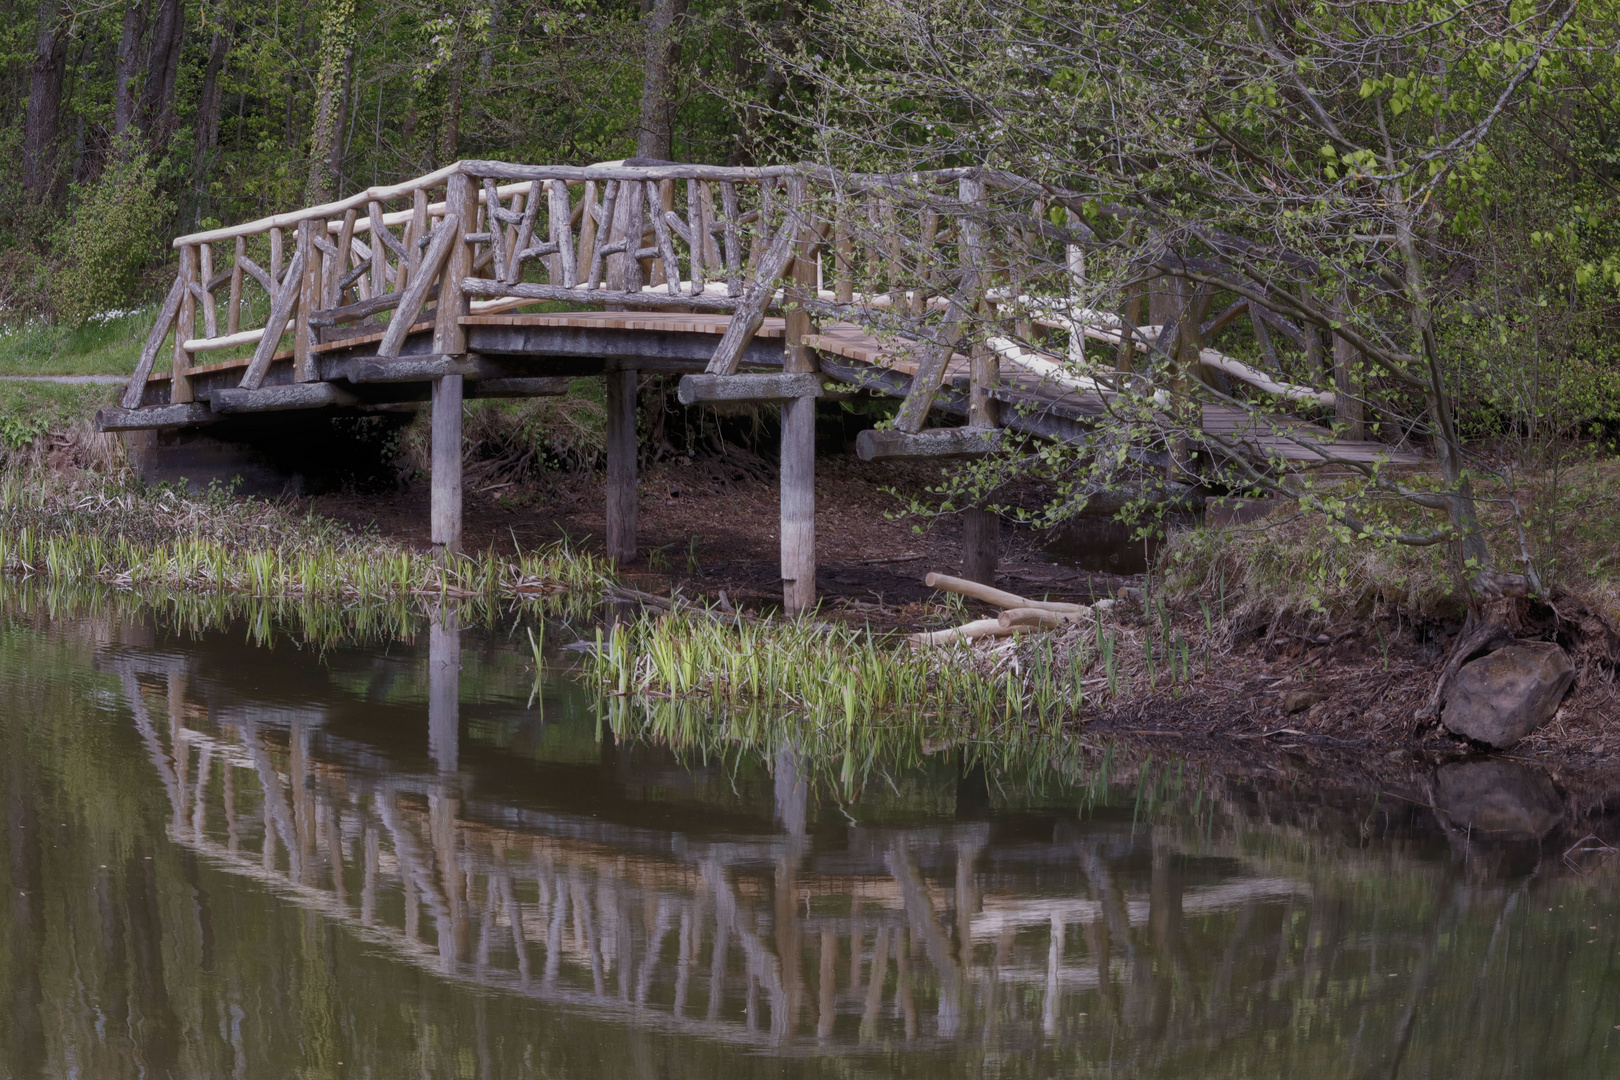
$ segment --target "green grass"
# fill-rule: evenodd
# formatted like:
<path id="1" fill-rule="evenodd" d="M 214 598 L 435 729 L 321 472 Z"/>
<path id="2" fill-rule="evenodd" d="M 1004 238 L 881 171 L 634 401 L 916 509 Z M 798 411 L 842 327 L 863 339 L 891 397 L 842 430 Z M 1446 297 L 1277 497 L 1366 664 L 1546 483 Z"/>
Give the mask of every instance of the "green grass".
<path id="1" fill-rule="evenodd" d="M 141 348 L 156 316 L 155 307 L 144 307 L 102 322 L 92 321 L 73 328 L 40 324 L 27 324 L 0 332 L 0 375 L 70 375 L 93 374 L 128 375 L 133 371 Z"/>
<path id="2" fill-rule="evenodd" d="M 123 476 L 106 477 L 85 471 L 71 480 L 44 468 L 13 468 L 0 477 L 0 573 L 61 583 L 98 584 L 133 590 L 175 590 L 281 599 L 385 602 L 416 596 L 528 599 L 561 594 L 594 601 L 614 579 L 611 567 L 599 557 L 559 544 L 506 556 L 490 552 L 470 554 L 443 564 L 431 554 L 375 535 L 355 532 L 282 503 L 233 498 L 217 490 L 197 499 L 165 487 L 144 487 Z"/>
<path id="3" fill-rule="evenodd" d="M 0 383 L 0 457 L 26 448 L 48 432 L 72 428 L 81 420 L 92 418 L 96 409 L 112 402 L 120 388 L 106 385 L 86 385 L 51 383 Z"/>

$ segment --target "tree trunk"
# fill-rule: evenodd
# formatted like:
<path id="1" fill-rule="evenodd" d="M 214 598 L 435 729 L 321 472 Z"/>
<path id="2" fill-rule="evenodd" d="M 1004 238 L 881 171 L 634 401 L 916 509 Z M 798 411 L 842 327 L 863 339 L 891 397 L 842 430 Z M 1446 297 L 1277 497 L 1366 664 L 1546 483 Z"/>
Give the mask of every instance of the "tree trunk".
<path id="1" fill-rule="evenodd" d="M 113 134 L 117 137 L 126 135 L 135 119 L 136 107 L 133 79 L 140 67 L 140 46 L 146 32 L 145 0 L 126 0 L 127 5 L 123 17 L 122 30 L 115 61 Z"/>
<path id="2" fill-rule="evenodd" d="M 1366 438 L 1366 430 L 1363 405 L 1357 384 L 1356 369 L 1361 360 L 1359 351 L 1341 336 L 1335 335 L 1333 339 L 1333 377 L 1335 392 L 1335 420 L 1344 426 L 1344 438 L 1359 440 Z M 1353 297 L 1347 287 L 1341 287 L 1336 316 L 1341 325 L 1349 321 Z"/>
<path id="3" fill-rule="evenodd" d="M 36 45 L 30 72 L 30 82 L 23 143 L 23 183 L 26 194 L 38 202 L 48 199 L 54 187 L 56 168 L 56 145 L 59 134 L 62 91 L 67 57 L 67 39 L 64 6 L 60 0 L 42 0 L 37 10 Z"/>
<path id="4" fill-rule="evenodd" d="M 192 172 L 194 189 L 199 210 L 205 193 L 204 184 L 209 159 L 218 142 L 222 96 L 219 83 L 231 46 L 231 27 L 214 33 L 198 99 L 196 145 Z"/>
<path id="5" fill-rule="evenodd" d="M 147 78 L 142 92 L 139 123 L 151 146 L 160 151 L 172 133 L 174 114 L 173 104 L 184 33 L 184 0 L 159 0 L 146 66 Z"/>
<path id="6" fill-rule="evenodd" d="M 1484 538 L 1471 481 L 1467 474 L 1451 396 L 1445 380 L 1439 344 L 1434 332 L 1422 263 L 1417 253 L 1413 215 L 1405 202 L 1401 187 L 1395 183 L 1390 204 L 1395 211 L 1398 243 L 1405 265 L 1405 283 L 1411 318 L 1423 359 L 1427 408 L 1433 422 L 1433 438 L 1442 480 L 1450 490 L 1445 496 L 1449 519 L 1457 535 L 1457 566 L 1462 575 L 1483 591 L 1495 594 L 1519 584 L 1511 580 L 1518 575 L 1497 574 Z"/>
<path id="7" fill-rule="evenodd" d="M 316 87 L 315 116 L 305 194 L 307 203 L 324 203 L 334 198 L 335 164 L 340 155 L 344 85 L 344 77 L 354 50 L 354 0 L 329 0 L 320 35 L 320 64 Z"/>
<path id="8" fill-rule="evenodd" d="M 637 132 L 637 157 L 670 160 L 672 153 L 674 106 L 674 72 L 679 60 L 680 46 L 675 31 L 675 22 L 685 11 L 685 0 L 648 0 L 651 6 L 644 20 L 646 36 L 644 76 Z"/>
<path id="9" fill-rule="evenodd" d="M 435 165 L 443 165 L 457 160 L 459 141 L 459 127 L 462 92 L 462 80 L 459 64 L 451 63 L 448 75 L 448 87 L 444 113 L 440 128 L 440 138 L 438 159 Z"/>

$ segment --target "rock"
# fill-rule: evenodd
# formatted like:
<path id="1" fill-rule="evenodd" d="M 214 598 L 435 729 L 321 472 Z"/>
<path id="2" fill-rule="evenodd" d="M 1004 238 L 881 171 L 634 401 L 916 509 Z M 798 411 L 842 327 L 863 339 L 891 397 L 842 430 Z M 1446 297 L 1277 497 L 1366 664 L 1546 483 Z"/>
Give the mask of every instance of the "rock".
<path id="1" fill-rule="evenodd" d="M 1544 772 L 1515 762 L 1495 760 L 1472 760 L 1445 764 L 1437 772 L 1437 805 L 1457 826 L 1505 838 L 1540 838 L 1553 830 L 1561 819 L 1563 807 L 1557 790 Z"/>
<path id="2" fill-rule="evenodd" d="M 1282 707 L 1287 714 L 1294 714 L 1305 711 L 1314 705 L 1326 699 L 1326 695 L 1320 692 L 1307 689 L 1297 688 L 1284 693 L 1282 699 Z"/>
<path id="3" fill-rule="evenodd" d="M 1511 746 L 1551 718 L 1576 675 L 1568 655 L 1555 643 L 1529 641 L 1506 646 L 1463 666 L 1447 691 L 1441 720 L 1451 732 L 1500 749 Z"/>

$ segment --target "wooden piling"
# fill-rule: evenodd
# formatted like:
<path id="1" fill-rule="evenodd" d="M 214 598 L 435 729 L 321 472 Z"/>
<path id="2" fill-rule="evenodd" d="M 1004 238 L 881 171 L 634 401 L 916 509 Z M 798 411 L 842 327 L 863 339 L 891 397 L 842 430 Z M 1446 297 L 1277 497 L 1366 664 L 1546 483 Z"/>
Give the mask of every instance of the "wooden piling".
<path id="1" fill-rule="evenodd" d="M 638 371 L 633 368 L 607 371 L 607 504 L 606 509 L 607 551 L 610 559 L 622 564 L 634 561 L 637 551 L 637 397 Z"/>
<path id="2" fill-rule="evenodd" d="M 815 426 L 816 398 L 800 397 L 783 403 L 781 407 L 780 504 L 781 572 L 784 591 L 784 608 L 790 616 L 803 613 L 815 607 Z"/>
<path id="3" fill-rule="evenodd" d="M 462 528 L 462 408 L 464 375 L 454 374 L 441 377 L 433 381 L 431 423 L 432 438 L 431 455 L 431 539 L 436 548 L 445 555 L 453 555 L 460 551 Z"/>
<path id="4" fill-rule="evenodd" d="M 803 613 L 815 608 L 815 434 L 816 396 L 802 396 L 784 402 L 781 407 L 780 490 L 780 570 L 784 592 L 784 611 L 791 616 Z M 785 320 L 784 373 L 803 373 L 817 370 L 815 355 L 804 340 L 814 329 L 802 301 L 790 307 Z M 791 273 L 790 294 L 796 297 L 811 295 L 816 287 L 816 265 L 812 252 L 816 234 L 808 227 L 801 233 Z M 793 199 L 797 206 L 803 199 Z"/>

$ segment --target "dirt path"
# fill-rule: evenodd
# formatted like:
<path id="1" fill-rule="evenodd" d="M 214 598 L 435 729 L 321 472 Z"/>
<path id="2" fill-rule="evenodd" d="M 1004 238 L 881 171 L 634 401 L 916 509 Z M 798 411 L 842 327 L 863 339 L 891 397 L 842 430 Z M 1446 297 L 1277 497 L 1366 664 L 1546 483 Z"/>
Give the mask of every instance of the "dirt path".
<path id="1" fill-rule="evenodd" d="M 0 382 L 25 382 L 54 383 L 76 385 L 123 385 L 129 382 L 128 376 L 110 375 L 0 375 Z"/>

